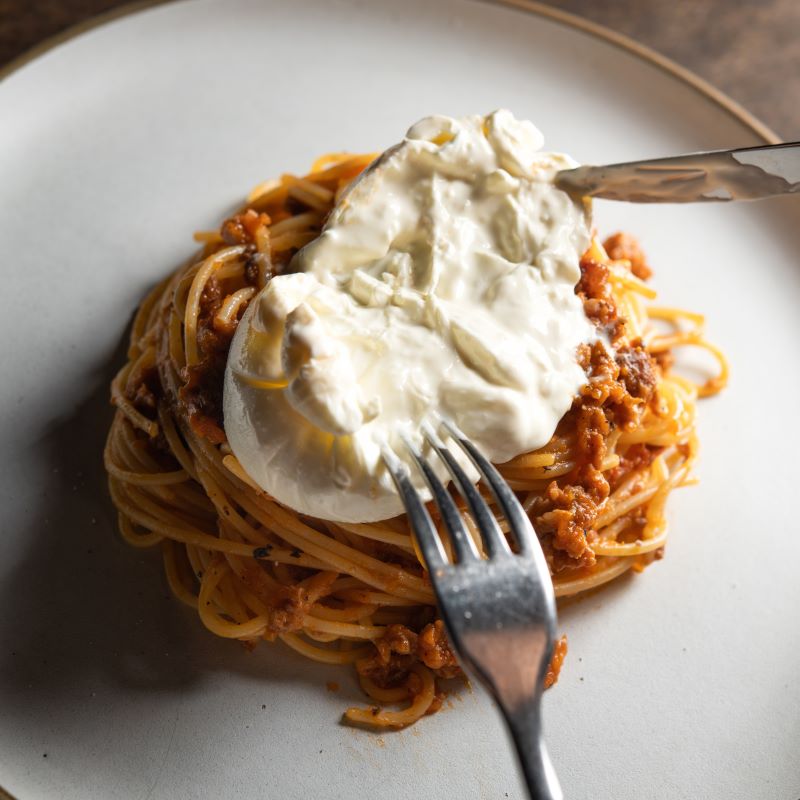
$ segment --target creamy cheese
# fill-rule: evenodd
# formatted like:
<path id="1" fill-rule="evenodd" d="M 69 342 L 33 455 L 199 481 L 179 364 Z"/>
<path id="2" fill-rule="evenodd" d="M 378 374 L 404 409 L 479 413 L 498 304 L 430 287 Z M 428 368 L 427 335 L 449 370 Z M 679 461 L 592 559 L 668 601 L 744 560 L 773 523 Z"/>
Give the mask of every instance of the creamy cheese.
<path id="1" fill-rule="evenodd" d="M 502 462 L 546 444 L 586 377 L 576 360 L 577 347 L 595 335 L 573 290 L 580 276 L 579 259 L 591 240 L 586 208 L 552 184 L 556 171 L 576 165 L 565 155 L 541 152 L 542 136 L 530 122 L 516 120 L 507 110 L 458 120 L 440 116 L 425 118 L 409 130 L 404 141 L 385 152 L 339 200 L 320 236 L 296 255 L 289 274 L 274 278 L 249 306 L 233 340 L 225 376 L 224 421 L 230 447 L 251 478 L 277 500 L 307 515 L 338 521 L 365 522 L 393 517 L 404 510 L 380 456 L 384 446 L 409 463 L 402 436 L 420 445 L 422 426 L 451 421 L 493 462 Z"/>

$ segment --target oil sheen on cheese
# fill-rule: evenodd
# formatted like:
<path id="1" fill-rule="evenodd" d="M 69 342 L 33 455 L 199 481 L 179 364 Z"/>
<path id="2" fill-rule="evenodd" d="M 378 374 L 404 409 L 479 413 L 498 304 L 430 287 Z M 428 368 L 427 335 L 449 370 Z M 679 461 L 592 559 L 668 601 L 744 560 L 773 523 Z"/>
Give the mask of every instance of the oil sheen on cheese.
<path id="1" fill-rule="evenodd" d="M 338 202 L 319 237 L 295 255 L 290 273 L 272 279 L 247 309 L 232 343 L 225 377 L 224 425 L 232 451 L 252 479 L 276 500 L 304 514 L 341 522 L 367 522 L 394 517 L 404 510 L 381 458 L 385 446 L 410 465 L 402 436 L 421 446 L 423 425 L 441 431 L 442 419 L 453 423 L 495 464 L 546 444 L 586 378 L 576 359 L 578 345 L 595 337 L 574 289 L 580 276 L 579 257 L 591 241 L 586 207 L 552 184 L 556 171 L 576 165 L 565 155 L 541 152 L 543 138 L 534 125 L 503 111 L 456 120 L 439 115 L 423 119 L 367 169 Z"/>

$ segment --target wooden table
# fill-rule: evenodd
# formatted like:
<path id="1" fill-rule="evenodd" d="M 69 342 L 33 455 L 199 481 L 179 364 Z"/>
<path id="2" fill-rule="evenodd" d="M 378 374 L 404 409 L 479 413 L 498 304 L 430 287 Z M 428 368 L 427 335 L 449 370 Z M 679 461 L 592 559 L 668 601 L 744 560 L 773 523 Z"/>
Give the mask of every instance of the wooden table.
<path id="1" fill-rule="evenodd" d="M 584 16 L 629 36 L 671 58 L 709 81 L 753 113 L 785 139 L 800 139 L 800 0 L 550 0 L 549 5 Z M 124 0 L 0 0 L 0 67 L 46 38 L 90 17 L 126 4 Z"/>

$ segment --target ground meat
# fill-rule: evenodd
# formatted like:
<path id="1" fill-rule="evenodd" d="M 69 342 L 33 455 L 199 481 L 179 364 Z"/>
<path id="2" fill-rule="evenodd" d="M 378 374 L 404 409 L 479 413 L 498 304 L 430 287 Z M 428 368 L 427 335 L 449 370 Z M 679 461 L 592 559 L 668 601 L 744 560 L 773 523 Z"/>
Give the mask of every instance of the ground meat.
<path id="1" fill-rule="evenodd" d="M 652 355 L 653 359 L 663 373 L 667 372 L 673 365 L 675 361 L 674 354 L 669 350 L 662 350 Z"/>
<path id="2" fill-rule="evenodd" d="M 602 505 L 611 492 L 610 478 L 617 482 L 635 467 L 633 460 L 649 457 L 649 453 L 631 452 L 631 460 L 622 462 L 614 471 L 603 472 L 608 437 L 615 428 L 635 428 L 655 393 L 657 367 L 640 340 L 610 350 L 598 341 L 579 350 L 579 361 L 590 377 L 556 431 L 566 436 L 575 431 L 574 457 L 575 465 L 571 472 L 549 483 L 544 492 L 533 503 L 531 510 L 533 522 L 540 535 L 548 562 L 553 572 L 592 566 L 596 561 L 592 546 L 598 535 L 594 525 Z M 607 272 L 584 259 L 581 286 L 587 294 L 586 303 L 592 302 L 588 294 L 603 295 Z"/>
<path id="3" fill-rule="evenodd" d="M 579 404 L 572 416 L 575 417 L 576 448 L 580 456 L 569 482 L 580 486 L 596 504 L 602 503 L 609 494 L 609 486 L 602 469 L 607 452 L 606 441 L 611 429 L 608 417 L 602 407 L 591 403 Z"/>
<path id="4" fill-rule="evenodd" d="M 284 632 L 300 630 L 303 626 L 305 618 L 313 601 L 309 597 L 308 593 L 303 587 L 296 585 L 281 587 L 270 606 L 268 628 L 269 632 L 276 634 Z"/>
<path id="5" fill-rule="evenodd" d="M 563 635 L 556 641 L 553 654 L 545 676 L 544 685 L 545 689 L 549 688 L 557 682 L 563 662 L 566 656 L 568 648 L 567 637 Z"/>
<path id="6" fill-rule="evenodd" d="M 623 478 L 632 472 L 641 469 L 650 465 L 663 448 L 649 446 L 643 443 L 631 445 L 620 459 L 620 462 L 618 466 L 608 471 L 607 478 L 612 488 L 616 488 Z"/>
<path id="7" fill-rule="evenodd" d="M 584 256 L 580 261 L 581 277 L 576 287 L 576 293 L 585 298 L 598 299 L 609 297 L 608 275 L 609 271 L 606 263 L 598 261 L 588 256 Z"/>
<path id="8" fill-rule="evenodd" d="M 223 430 L 222 397 L 225 366 L 230 345 L 236 326 L 215 326 L 214 321 L 227 293 L 221 282 L 214 277 L 208 280 L 200 300 L 197 330 L 197 339 L 200 362 L 185 369 L 182 376 L 184 384 L 180 391 L 180 397 L 191 425 L 196 434 L 216 444 L 227 441 Z M 244 278 L 250 286 L 259 286 L 261 278 L 268 280 L 275 270 L 270 260 L 267 243 L 268 227 L 272 221 L 269 215 L 249 209 L 226 220 L 221 227 L 220 234 L 226 245 L 246 245 Z M 243 305 L 240 314 L 246 310 Z"/>
<path id="9" fill-rule="evenodd" d="M 220 233 L 224 242 L 229 245 L 254 244 L 257 231 L 261 226 L 268 226 L 271 222 L 269 215 L 263 213 L 259 214 L 251 208 L 228 219 L 222 224 Z"/>
<path id="10" fill-rule="evenodd" d="M 213 320 L 224 299 L 221 283 L 213 276 L 207 283 L 201 296 L 198 320 L 197 339 L 200 360 L 198 364 L 185 368 L 182 375 L 184 383 L 179 392 L 180 400 L 183 404 L 190 424 L 196 434 L 215 444 L 224 443 L 226 439 L 223 428 L 222 398 L 225 367 L 233 331 L 220 331 L 214 328 Z"/>
<path id="11" fill-rule="evenodd" d="M 610 431 L 610 424 L 601 406 L 590 403 L 580 404 L 576 412 L 577 419 L 576 424 L 577 448 L 585 462 L 595 468 L 600 469 L 606 454 L 606 439 Z"/>
<path id="12" fill-rule="evenodd" d="M 417 642 L 418 654 L 420 661 L 443 677 L 450 677 L 459 671 L 458 663 L 448 641 L 443 623 L 440 619 L 424 627 L 419 636 Z"/>
<path id="13" fill-rule="evenodd" d="M 246 587 L 263 602 L 268 609 L 267 637 L 273 639 L 280 633 L 297 631 L 302 629 L 306 623 L 306 618 L 313 605 L 336 578 L 336 574 L 329 572 L 319 572 L 309 581 L 302 585 L 295 583 L 287 585 L 277 585 L 259 565 L 243 561 L 237 562 L 236 571 L 237 576 Z"/>
<path id="14" fill-rule="evenodd" d="M 407 679 L 410 669 L 417 660 L 417 635 L 407 627 L 400 625 L 389 625 L 381 638 L 373 642 L 377 651 L 373 655 L 356 661 L 356 668 L 359 674 L 369 679 L 377 685 L 386 688 L 397 686 Z"/>
<path id="15" fill-rule="evenodd" d="M 611 425 L 628 429 L 636 426 L 646 406 L 653 398 L 657 381 L 656 376 L 657 365 L 644 348 L 639 339 L 628 345 L 618 346 L 612 355 L 600 341 L 596 342 L 589 348 L 588 357 L 585 349 L 581 354 L 580 362 L 589 375 L 590 381 L 581 389 L 581 397 L 575 402 L 582 405 L 590 401 L 602 407 Z"/>
<path id="16" fill-rule="evenodd" d="M 376 652 L 371 656 L 356 662 L 358 673 L 368 678 L 381 687 L 391 687 L 399 685 L 409 678 L 409 671 L 414 664 L 420 661 L 433 670 L 437 677 L 450 678 L 460 674 L 460 669 L 448 642 L 443 624 L 440 619 L 421 628 L 421 632 L 417 634 L 406 626 L 395 624 L 387 626 L 386 631 L 380 639 L 374 641 Z"/>
<path id="17" fill-rule="evenodd" d="M 278 586 L 269 577 L 259 565 L 242 560 L 237 565 L 237 575 L 241 582 L 269 608 L 269 619 L 266 632 L 271 638 L 279 633 L 300 630 L 303 626 L 305 617 L 314 601 L 309 595 L 307 588 L 298 585 Z"/>
<path id="18" fill-rule="evenodd" d="M 200 308 L 200 319 L 203 320 L 214 316 L 221 306 L 224 294 L 221 283 L 217 278 L 212 275 L 206 283 L 200 298 L 199 306 Z"/>
<path id="19" fill-rule="evenodd" d="M 227 440 L 223 429 L 222 406 L 222 387 L 224 375 L 225 360 L 207 356 L 197 365 L 186 369 L 183 374 L 185 382 L 179 393 L 180 399 L 184 406 L 190 425 L 196 434 L 214 444 L 222 444 Z"/>
<path id="20" fill-rule="evenodd" d="M 552 548 L 563 551 L 575 562 L 569 566 L 592 566 L 595 562 L 595 557 L 588 540 L 587 533 L 592 527 L 597 514 L 598 503 L 582 486 L 570 484 L 561 488 L 556 481 L 552 481 L 544 493 L 548 509 L 535 520 L 535 527 L 539 532 L 552 534 Z"/>
<path id="21" fill-rule="evenodd" d="M 616 306 L 611 300 L 599 298 L 587 298 L 584 302 L 584 311 L 588 319 L 595 323 L 596 326 L 602 330 L 608 329 L 611 340 L 617 337 L 611 331 L 616 331 L 623 322 L 618 319 Z"/>
<path id="22" fill-rule="evenodd" d="M 630 345 L 617 350 L 615 359 L 619 367 L 619 378 L 624 384 L 626 389 L 631 396 L 647 401 L 651 396 L 657 384 L 657 380 L 652 358 L 647 352 L 639 338 Z"/>
<path id="23" fill-rule="evenodd" d="M 260 287 L 259 279 L 262 274 L 265 283 L 269 281 L 275 274 L 272 263 L 269 256 L 253 249 L 253 252 L 248 253 L 245 263 L 245 278 L 248 284 L 256 287 Z"/>
<path id="24" fill-rule="evenodd" d="M 405 626 L 397 624 L 393 624 L 388 626 L 385 633 L 382 638 L 375 641 L 375 645 L 382 661 L 388 661 L 393 654 L 408 655 L 416 652 L 418 635 Z"/>
<path id="25" fill-rule="evenodd" d="M 626 260 L 630 261 L 632 271 L 635 276 L 646 281 L 652 274 L 652 270 L 647 263 L 646 258 L 637 240 L 632 236 L 626 233 L 617 233 L 605 239 L 604 248 L 612 260 Z"/>
<path id="26" fill-rule="evenodd" d="M 576 292 L 583 302 L 585 314 L 612 342 L 616 342 L 624 334 L 625 326 L 624 320 L 619 318 L 616 305 L 613 298 L 608 281 L 608 268 L 606 264 L 595 260 L 587 255 L 580 260 L 581 278 L 576 287 Z"/>
<path id="27" fill-rule="evenodd" d="M 243 213 L 238 214 L 226 220 L 221 227 L 221 235 L 224 242 L 229 245 L 244 245 L 248 248 L 246 253 L 244 275 L 248 285 L 259 287 L 262 276 L 265 281 L 272 277 L 274 273 L 270 257 L 264 244 L 267 240 L 268 234 L 268 227 L 272 221 L 269 215 L 265 213 L 258 213 L 251 208 Z M 257 247 L 260 241 L 263 247 Z"/>

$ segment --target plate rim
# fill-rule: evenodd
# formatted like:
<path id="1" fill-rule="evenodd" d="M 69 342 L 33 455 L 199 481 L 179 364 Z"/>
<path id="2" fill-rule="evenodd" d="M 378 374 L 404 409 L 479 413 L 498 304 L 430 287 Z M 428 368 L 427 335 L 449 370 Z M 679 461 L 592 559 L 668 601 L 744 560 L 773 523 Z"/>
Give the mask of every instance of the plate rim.
<path id="1" fill-rule="evenodd" d="M 704 78 L 665 55 L 625 34 L 571 12 L 566 11 L 537 0 L 473 0 L 490 6 L 505 7 L 547 19 L 602 40 L 654 66 L 671 77 L 688 86 L 716 106 L 721 108 L 768 144 L 778 144 L 784 140 L 759 118 Z M 177 4 L 185 0 L 133 0 L 110 10 L 88 17 L 43 40 L 20 54 L 0 68 L 0 84 L 21 69 L 56 48 L 86 33 L 115 21 L 156 7 Z"/>

